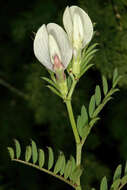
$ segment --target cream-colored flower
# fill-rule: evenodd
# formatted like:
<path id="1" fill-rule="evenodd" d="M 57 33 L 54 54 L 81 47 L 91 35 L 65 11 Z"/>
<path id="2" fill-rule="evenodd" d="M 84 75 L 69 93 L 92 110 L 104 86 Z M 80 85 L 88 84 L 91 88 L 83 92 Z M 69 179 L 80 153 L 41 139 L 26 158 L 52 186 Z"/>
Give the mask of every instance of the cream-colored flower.
<path id="1" fill-rule="evenodd" d="M 34 51 L 35 55 L 40 62 L 48 69 L 54 72 L 58 65 L 58 69 L 61 68 L 66 69 L 72 57 L 72 49 L 66 33 L 60 26 L 54 23 L 50 23 L 46 26 L 47 25 L 42 25 L 38 30 L 35 37 L 34 42 Z"/>
<path id="2" fill-rule="evenodd" d="M 82 49 L 91 41 L 93 34 L 93 26 L 91 20 L 86 12 L 82 9 L 77 6 L 70 6 L 72 7 L 67 7 L 64 12 L 63 17 L 63 21 L 64 27 L 69 37 L 71 43 L 74 49 Z"/>

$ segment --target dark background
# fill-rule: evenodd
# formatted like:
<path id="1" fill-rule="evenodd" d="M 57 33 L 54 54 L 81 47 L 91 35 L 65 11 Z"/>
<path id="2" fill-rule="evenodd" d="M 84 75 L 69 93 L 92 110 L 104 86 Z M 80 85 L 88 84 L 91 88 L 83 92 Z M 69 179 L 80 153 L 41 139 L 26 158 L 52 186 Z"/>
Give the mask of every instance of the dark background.
<path id="1" fill-rule="evenodd" d="M 79 82 L 73 97 L 74 115 L 78 115 L 83 104 L 87 106 L 91 95 L 94 91 L 96 84 L 101 84 L 101 75 L 103 74 L 107 77 L 110 85 L 113 71 L 116 66 L 123 77 L 119 84 L 120 90 L 108 104 L 100 115 L 102 119 L 97 124 L 93 129 L 84 147 L 83 162 L 85 169 L 84 174 L 82 178 L 82 182 L 84 189 L 89 190 L 92 186 L 99 187 L 99 182 L 105 174 L 110 182 L 115 167 L 120 163 L 125 164 L 127 157 L 127 0 L 77 0 L 73 1 L 69 0 L 45 0 L 47 1 L 39 0 L 34 1 L 24 0 L 1 0 L 0 3 L 0 190 L 39 190 L 46 189 L 51 190 L 64 189 L 69 190 L 71 188 L 55 179 L 35 169 L 16 163 L 10 161 L 6 147 L 12 144 L 13 139 L 16 138 L 21 142 L 23 149 L 28 144 L 31 138 L 37 142 L 38 146 L 42 148 L 46 151 L 46 146 L 52 146 L 57 156 L 59 150 L 65 151 L 66 158 L 75 151 L 74 140 L 67 115 L 65 106 L 60 98 L 51 93 L 46 87 L 46 83 L 39 78 L 42 76 L 48 76 L 46 69 L 38 63 L 33 52 L 33 45 L 34 33 L 43 23 L 55 22 L 62 25 L 62 15 L 64 10 L 67 5 L 77 5 L 81 7 L 88 13 L 95 25 L 96 34 L 91 44 L 95 42 L 99 43 L 99 50 L 92 62 L 96 64 Z"/>

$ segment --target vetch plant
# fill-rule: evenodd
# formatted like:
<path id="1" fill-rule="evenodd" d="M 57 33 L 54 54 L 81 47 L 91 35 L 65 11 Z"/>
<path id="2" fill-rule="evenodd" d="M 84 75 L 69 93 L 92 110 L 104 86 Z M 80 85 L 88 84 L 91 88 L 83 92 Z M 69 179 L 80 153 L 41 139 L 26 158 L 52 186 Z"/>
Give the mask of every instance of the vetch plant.
<path id="1" fill-rule="evenodd" d="M 85 11 L 80 8 L 76 6 L 66 7 L 63 17 L 63 21 L 66 32 L 58 25 L 54 23 L 51 23 L 47 25 L 42 25 L 38 30 L 35 37 L 34 42 L 34 51 L 35 55 L 40 62 L 42 64 L 46 67 L 50 75 L 50 78 L 43 77 L 41 78 L 48 82 L 47 87 L 54 93 L 60 97 L 66 105 L 73 133 L 75 140 L 76 152 L 75 156 L 70 155 L 70 159 L 66 160 L 64 153 L 60 151 L 57 161 L 54 160 L 54 153 L 52 148 L 48 146 L 48 166 L 45 166 L 45 160 L 47 159 L 43 150 L 42 149 L 38 149 L 36 143 L 32 140 L 30 146 L 29 144 L 26 148 L 24 159 L 21 158 L 21 147 L 19 141 L 15 139 L 15 152 L 12 147 L 8 147 L 9 152 L 12 160 L 18 162 L 31 166 L 51 175 L 63 181 L 74 188 L 76 190 L 82 190 L 82 186 L 80 182 L 83 170 L 82 161 L 82 148 L 88 136 L 96 122 L 100 119 L 99 114 L 108 101 L 112 99 L 112 95 L 120 89 L 116 88 L 116 87 L 121 77 L 118 73 L 117 69 L 115 69 L 113 75 L 112 86 L 110 89 L 106 78 L 102 75 L 102 84 L 103 88 L 102 91 L 99 85 L 95 86 L 95 91 L 91 97 L 88 108 L 84 104 L 81 109 L 81 114 L 77 116 L 77 122 L 74 116 L 72 107 L 71 103 L 74 90 L 80 78 L 84 75 L 87 70 L 93 66 L 93 64 L 89 63 L 97 51 L 96 47 L 98 43 L 88 46 L 93 36 L 93 26 L 91 21 L 88 15 Z M 114 174 L 112 186 L 108 186 L 106 177 L 103 178 L 100 185 L 100 190 L 120 190 L 127 182 L 127 166 L 125 166 L 125 170 L 122 178 L 121 175 L 123 166 L 119 165 Z"/>

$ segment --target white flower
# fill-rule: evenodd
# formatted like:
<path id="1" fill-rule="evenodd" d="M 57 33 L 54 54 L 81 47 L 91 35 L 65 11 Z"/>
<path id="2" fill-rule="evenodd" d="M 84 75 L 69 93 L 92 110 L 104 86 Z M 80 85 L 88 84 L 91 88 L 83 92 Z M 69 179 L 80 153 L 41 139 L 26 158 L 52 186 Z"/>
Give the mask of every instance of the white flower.
<path id="1" fill-rule="evenodd" d="M 54 23 L 50 23 L 46 26 L 47 25 L 42 25 L 38 30 L 35 37 L 34 42 L 34 52 L 37 59 L 48 69 L 54 72 L 55 72 L 55 69 L 58 65 L 58 68 L 63 68 L 63 70 L 67 67 L 72 57 L 72 49 L 66 33 L 60 26 Z M 56 65 L 53 64 L 55 63 Z"/>
<path id="2" fill-rule="evenodd" d="M 86 12 L 82 9 L 77 6 L 70 6 L 72 7 L 67 7 L 64 12 L 63 17 L 63 21 L 64 27 L 69 37 L 71 43 L 74 49 L 82 49 L 91 41 L 93 34 L 93 26 L 91 20 Z"/>

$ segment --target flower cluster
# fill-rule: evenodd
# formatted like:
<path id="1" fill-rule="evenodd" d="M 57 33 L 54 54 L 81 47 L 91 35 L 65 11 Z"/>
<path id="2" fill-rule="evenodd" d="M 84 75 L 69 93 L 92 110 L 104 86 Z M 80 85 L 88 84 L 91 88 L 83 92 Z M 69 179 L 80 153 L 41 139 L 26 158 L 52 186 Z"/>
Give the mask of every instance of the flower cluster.
<path id="1" fill-rule="evenodd" d="M 64 84 L 65 87 L 66 77 L 64 71 L 68 66 L 72 59 L 72 64 L 71 68 L 72 74 L 76 77 L 78 77 L 81 67 L 80 69 L 81 55 L 82 51 L 91 40 L 93 35 L 93 26 L 91 21 L 87 13 L 83 10 L 77 6 L 72 6 L 70 7 L 66 7 L 66 8 L 63 15 L 63 23 L 65 30 L 61 27 L 58 25 L 54 23 L 50 23 L 46 25 L 44 24 L 39 28 L 36 34 L 34 41 L 34 51 L 35 55 L 40 62 L 49 70 L 55 73 L 56 74 L 56 78 L 58 82 L 60 85 L 61 89 L 63 88 L 60 84 Z M 66 94 L 68 92 L 65 92 L 65 96 Z"/>

